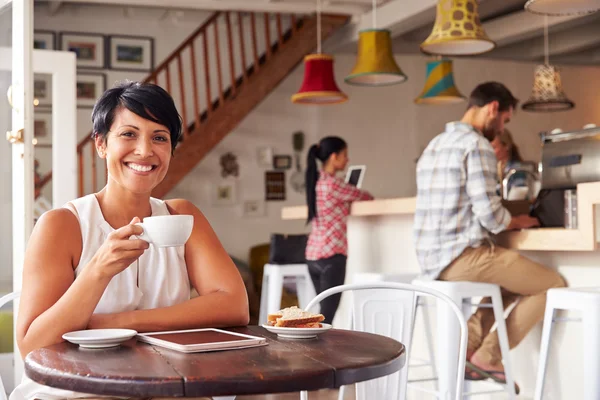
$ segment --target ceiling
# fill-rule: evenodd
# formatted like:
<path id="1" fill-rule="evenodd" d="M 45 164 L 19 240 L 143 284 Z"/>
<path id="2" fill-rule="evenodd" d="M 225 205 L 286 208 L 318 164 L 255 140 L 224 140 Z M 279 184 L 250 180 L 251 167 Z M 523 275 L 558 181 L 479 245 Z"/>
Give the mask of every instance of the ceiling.
<path id="1" fill-rule="evenodd" d="M 480 0 L 479 12 L 486 32 L 498 44 L 494 50 L 479 57 L 540 62 L 544 57 L 544 17 L 524 11 L 525 0 Z M 550 62 L 556 64 L 600 65 L 600 12 L 585 16 L 548 17 Z M 435 17 L 436 0 L 377 0 L 377 27 L 391 29 L 395 53 L 419 53 L 419 44 L 426 39 L 431 31 Z M 314 13 L 317 0 L 168 0 L 81 0 L 51 1 L 50 5 L 58 12 L 63 3 L 76 3 L 111 4 L 122 7 L 145 7 L 168 8 L 180 10 L 190 9 Z M 359 29 L 372 28 L 372 0 L 321 0 L 323 13 L 346 14 L 353 16 L 351 23 L 333 36 L 325 45 L 325 51 L 346 52 L 355 52 Z"/>

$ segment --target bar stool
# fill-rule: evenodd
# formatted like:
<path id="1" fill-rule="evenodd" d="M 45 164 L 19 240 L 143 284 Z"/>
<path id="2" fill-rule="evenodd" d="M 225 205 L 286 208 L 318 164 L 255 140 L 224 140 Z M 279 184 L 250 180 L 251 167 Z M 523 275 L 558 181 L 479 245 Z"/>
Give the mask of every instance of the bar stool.
<path id="1" fill-rule="evenodd" d="M 548 290 L 543 327 L 539 365 L 534 400 L 542 400 L 553 323 L 560 321 L 582 321 L 584 355 L 584 400 L 600 400 L 600 381 L 598 377 L 600 370 L 600 338 L 598 334 L 600 327 L 600 288 L 555 288 Z M 554 317 L 558 309 L 580 311 L 582 317 L 578 319 L 560 318 Z"/>
<path id="2" fill-rule="evenodd" d="M 300 308 L 306 307 L 312 298 L 316 297 L 316 292 L 309 272 L 307 264 L 265 264 L 262 283 L 260 304 L 259 317 L 259 324 L 263 324 L 267 322 L 267 314 L 277 312 L 281 307 L 282 290 L 285 282 L 295 282 L 297 290 L 297 294 Z"/>
<path id="3" fill-rule="evenodd" d="M 494 284 L 470 282 L 428 281 L 416 279 L 411 284 L 426 287 L 442 292 L 454 300 L 458 306 L 462 308 L 466 319 L 470 317 L 473 308 L 484 307 L 492 307 L 494 312 L 507 383 L 501 391 L 506 391 L 510 399 L 516 399 L 515 387 L 510 363 L 508 339 L 504 317 L 504 309 L 500 287 Z M 455 394 L 451 392 L 452 380 L 456 375 L 459 337 L 459 328 L 448 307 L 440 303 L 437 308 L 437 349 L 436 362 L 438 367 L 439 387 L 438 398 L 445 399 L 449 395 L 451 399 Z M 476 297 L 489 297 L 493 300 L 491 305 L 480 305 L 470 301 Z M 479 392 L 469 392 L 465 391 L 464 396 L 475 395 Z"/>

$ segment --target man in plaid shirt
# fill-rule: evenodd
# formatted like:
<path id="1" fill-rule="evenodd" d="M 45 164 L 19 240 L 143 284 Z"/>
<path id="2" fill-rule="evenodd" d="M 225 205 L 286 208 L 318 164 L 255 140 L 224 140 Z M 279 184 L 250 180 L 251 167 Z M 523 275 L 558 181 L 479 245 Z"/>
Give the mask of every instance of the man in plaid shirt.
<path id="1" fill-rule="evenodd" d="M 470 96 L 468 108 L 461 121 L 448 123 L 445 130 L 431 141 L 420 158 L 417 167 L 417 201 L 414 225 L 414 237 L 417 254 L 424 278 L 452 281 L 468 281 L 494 283 L 501 286 L 505 308 L 515 301 L 520 300 L 506 320 L 510 348 L 516 347 L 533 326 L 543 319 L 547 289 L 566 285 L 557 272 L 522 256 L 516 252 L 495 245 L 492 235 L 508 229 L 524 229 L 537 226 L 539 221 L 527 215 L 512 216 L 503 205 L 496 191 L 497 179 L 496 157 L 490 142 L 496 135 L 504 130 L 504 124 L 509 121 L 518 102 L 504 85 L 496 82 L 489 82 L 477 86 Z M 505 380 L 497 333 L 490 331 L 494 321 L 492 308 L 479 308 L 468 321 L 469 333 L 467 359 L 476 369 L 491 372 L 494 380 Z M 478 378 L 477 373 L 470 371 L 466 377 Z"/>

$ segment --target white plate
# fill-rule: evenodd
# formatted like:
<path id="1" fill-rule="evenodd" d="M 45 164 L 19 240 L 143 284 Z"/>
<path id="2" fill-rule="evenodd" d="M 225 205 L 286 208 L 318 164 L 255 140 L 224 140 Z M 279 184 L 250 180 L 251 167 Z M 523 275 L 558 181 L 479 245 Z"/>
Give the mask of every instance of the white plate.
<path id="1" fill-rule="evenodd" d="M 88 330 L 84 330 L 65 333 L 62 338 L 72 343 L 77 344 L 84 348 L 104 348 L 117 346 L 123 342 L 132 338 L 138 333 L 134 330 L 126 329 L 92 329 Z"/>
<path id="2" fill-rule="evenodd" d="M 273 333 L 276 333 L 280 337 L 284 338 L 297 339 L 307 339 L 314 338 L 318 335 L 329 330 L 333 327 L 329 324 L 322 323 L 323 326 L 320 328 L 302 328 L 280 327 L 271 326 L 263 323 L 262 327 Z"/>

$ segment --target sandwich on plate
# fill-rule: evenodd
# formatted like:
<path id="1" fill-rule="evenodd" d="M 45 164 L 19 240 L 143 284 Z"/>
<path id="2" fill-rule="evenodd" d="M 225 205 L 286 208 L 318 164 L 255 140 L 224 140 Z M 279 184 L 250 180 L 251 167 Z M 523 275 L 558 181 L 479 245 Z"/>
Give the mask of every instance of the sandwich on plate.
<path id="1" fill-rule="evenodd" d="M 271 326 L 279 327 L 302 328 L 321 328 L 322 326 L 321 322 L 325 319 L 322 314 L 314 314 L 303 310 L 295 306 L 280 310 L 273 314 L 269 314 L 267 324 Z"/>

